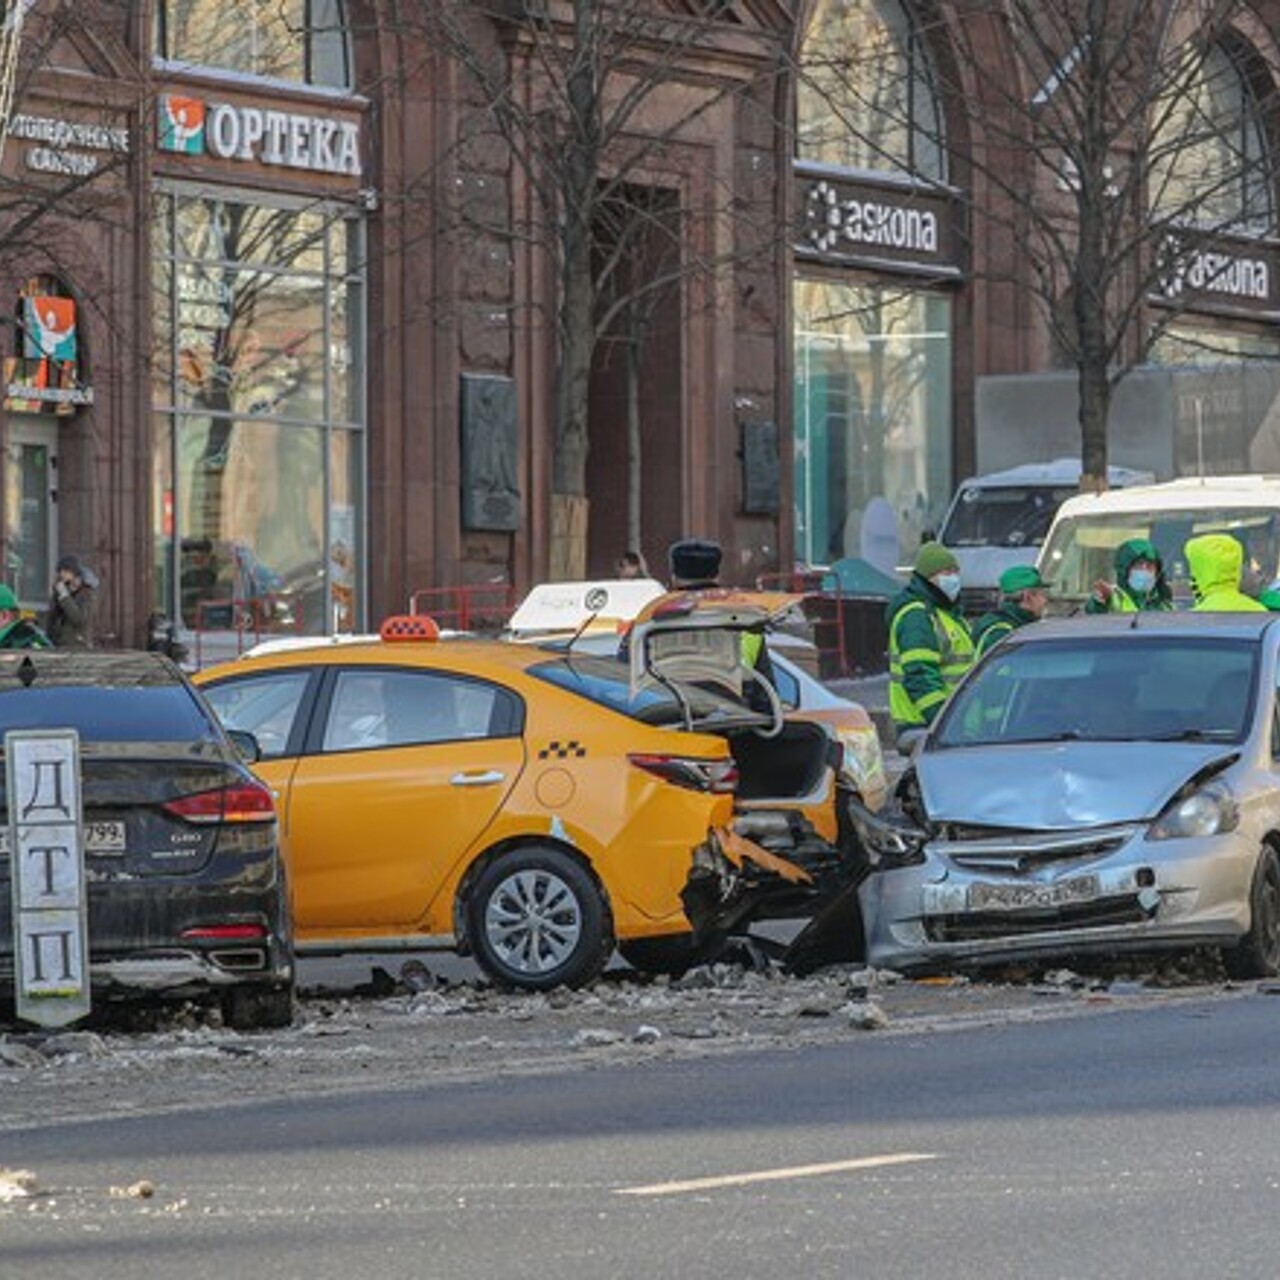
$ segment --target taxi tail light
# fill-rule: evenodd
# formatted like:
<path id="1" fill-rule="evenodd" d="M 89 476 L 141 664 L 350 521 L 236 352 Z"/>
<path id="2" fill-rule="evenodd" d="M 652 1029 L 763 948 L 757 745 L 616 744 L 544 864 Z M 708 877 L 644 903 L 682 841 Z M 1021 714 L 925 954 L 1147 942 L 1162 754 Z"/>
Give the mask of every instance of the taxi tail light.
<path id="1" fill-rule="evenodd" d="M 733 794 L 738 786 L 739 772 L 736 763 L 730 759 L 710 759 L 663 754 L 634 753 L 627 756 L 631 764 L 665 781 L 688 789 L 716 794 Z"/>
<path id="2" fill-rule="evenodd" d="M 185 940 L 208 941 L 261 941 L 267 937 L 267 929 L 261 924 L 222 924 L 189 927 L 181 932 L 180 937 Z"/>
<path id="3" fill-rule="evenodd" d="M 245 781 L 226 787 L 196 793 L 163 803 L 161 807 L 167 812 L 186 821 L 198 824 L 234 823 L 263 823 L 273 821 L 276 815 L 272 794 L 266 786 L 256 781 Z"/>

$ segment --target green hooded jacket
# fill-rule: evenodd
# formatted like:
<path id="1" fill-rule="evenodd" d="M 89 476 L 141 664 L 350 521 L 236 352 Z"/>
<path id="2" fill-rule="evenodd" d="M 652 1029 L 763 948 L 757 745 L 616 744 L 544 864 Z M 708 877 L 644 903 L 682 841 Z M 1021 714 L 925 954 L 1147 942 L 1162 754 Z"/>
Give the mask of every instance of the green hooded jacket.
<path id="1" fill-rule="evenodd" d="M 1091 595 L 1084 607 L 1087 614 L 1104 614 L 1110 612 L 1165 611 L 1172 610 L 1172 592 L 1165 577 L 1162 558 L 1153 543 L 1147 539 L 1136 538 L 1120 543 L 1114 554 L 1115 584 L 1108 603 L 1101 603 Z M 1155 563 L 1157 570 L 1155 586 L 1148 593 L 1138 593 L 1130 587 L 1128 580 L 1129 572 L 1134 562 L 1141 559 Z"/>
<path id="2" fill-rule="evenodd" d="M 1243 547 L 1237 539 L 1227 534 L 1210 533 L 1188 539 L 1184 550 L 1196 597 L 1195 611 L 1253 612 L 1266 611 L 1266 606 L 1240 591 L 1240 583 L 1243 566 Z"/>

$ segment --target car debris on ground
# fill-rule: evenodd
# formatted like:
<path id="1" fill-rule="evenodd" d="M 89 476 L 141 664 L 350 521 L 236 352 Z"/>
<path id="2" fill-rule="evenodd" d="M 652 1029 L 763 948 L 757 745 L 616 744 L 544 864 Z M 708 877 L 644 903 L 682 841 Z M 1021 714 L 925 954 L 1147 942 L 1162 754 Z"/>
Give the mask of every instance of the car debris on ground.
<path id="1" fill-rule="evenodd" d="M 624 968 L 610 970 L 590 989 L 527 993 L 503 992 L 485 980 L 446 981 L 419 960 L 408 960 L 398 975 L 379 967 L 358 988 L 302 988 L 298 1016 L 290 1028 L 244 1033 L 222 1026 L 216 1012 L 198 1004 L 156 1009 L 149 1021 L 140 1009 L 91 1029 L 52 1034 L 16 1026 L 0 1027 L 0 1076 L 6 1100 L 0 1131 L 40 1127 L 56 1122 L 182 1109 L 196 1096 L 209 1105 L 234 1105 L 286 1096 L 334 1094 L 363 1088 L 420 1088 L 428 1080 L 475 1079 L 819 1045 L 856 1044 L 867 1035 L 923 1034 L 1125 1009 L 1143 1001 L 1230 997 L 1259 987 L 1228 982 L 1216 954 L 1208 950 L 1174 958 L 1095 963 L 1086 968 L 1018 966 L 973 977 L 957 972 L 915 980 L 866 966 L 835 965 L 800 979 L 775 966 L 717 962 L 674 978 L 643 976 Z"/>

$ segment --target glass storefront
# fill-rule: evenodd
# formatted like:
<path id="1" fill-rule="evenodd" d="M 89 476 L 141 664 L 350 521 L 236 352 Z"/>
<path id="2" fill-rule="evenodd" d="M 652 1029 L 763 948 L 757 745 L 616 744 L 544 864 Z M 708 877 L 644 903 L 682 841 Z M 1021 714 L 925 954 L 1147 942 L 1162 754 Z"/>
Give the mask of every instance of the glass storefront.
<path id="1" fill-rule="evenodd" d="M 862 556 L 883 568 L 901 563 L 914 552 L 925 529 L 936 529 L 951 494 L 951 302 L 946 295 L 869 282 L 839 282 L 799 279 L 795 284 L 796 366 L 795 431 L 796 557 L 809 565 L 824 565 L 846 556 Z"/>
<path id="2" fill-rule="evenodd" d="M 345 210 L 271 205 L 226 196 L 169 191 L 157 196 L 156 224 L 154 393 L 156 406 L 154 480 L 156 607 L 195 631 L 323 634 L 360 624 L 364 409 L 359 377 L 364 289 L 358 266 L 360 223 Z"/>

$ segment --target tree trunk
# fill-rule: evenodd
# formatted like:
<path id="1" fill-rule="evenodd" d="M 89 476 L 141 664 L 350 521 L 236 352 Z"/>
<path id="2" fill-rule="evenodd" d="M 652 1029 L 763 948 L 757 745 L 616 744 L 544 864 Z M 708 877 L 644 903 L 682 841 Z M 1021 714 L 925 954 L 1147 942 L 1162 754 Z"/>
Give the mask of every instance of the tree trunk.
<path id="1" fill-rule="evenodd" d="M 587 536 L 586 467 L 588 448 L 588 414 L 591 366 L 596 339 L 596 284 L 592 262 L 593 233 L 600 168 L 600 105 L 597 75 L 599 17 L 593 0 L 574 0 L 573 57 L 566 86 L 570 110 L 570 129 L 565 141 L 567 151 L 561 195 L 561 295 L 558 318 L 559 356 L 556 368 L 553 470 L 551 580 L 581 578 L 585 572 Z"/>
<path id="2" fill-rule="evenodd" d="M 549 578 L 553 581 L 579 581 L 586 577 L 585 559 L 589 513 L 588 499 L 584 496 L 553 494 L 551 501 L 551 528 Z"/>
<path id="3" fill-rule="evenodd" d="M 640 552 L 642 540 L 642 447 L 640 401 L 640 372 L 641 350 L 638 333 L 633 332 L 626 348 L 627 509 L 626 530 L 626 549 Z"/>
<path id="4" fill-rule="evenodd" d="M 1082 471 L 1080 483 L 1081 491 L 1102 492 L 1108 487 L 1108 452 L 1107 429 L 1111 396 L 1111 386 L 1105 365 L 1100 369 L 1082 361 L 1079 370 L 1080 407 L 1079 413 L 1082 447 Z"/>

